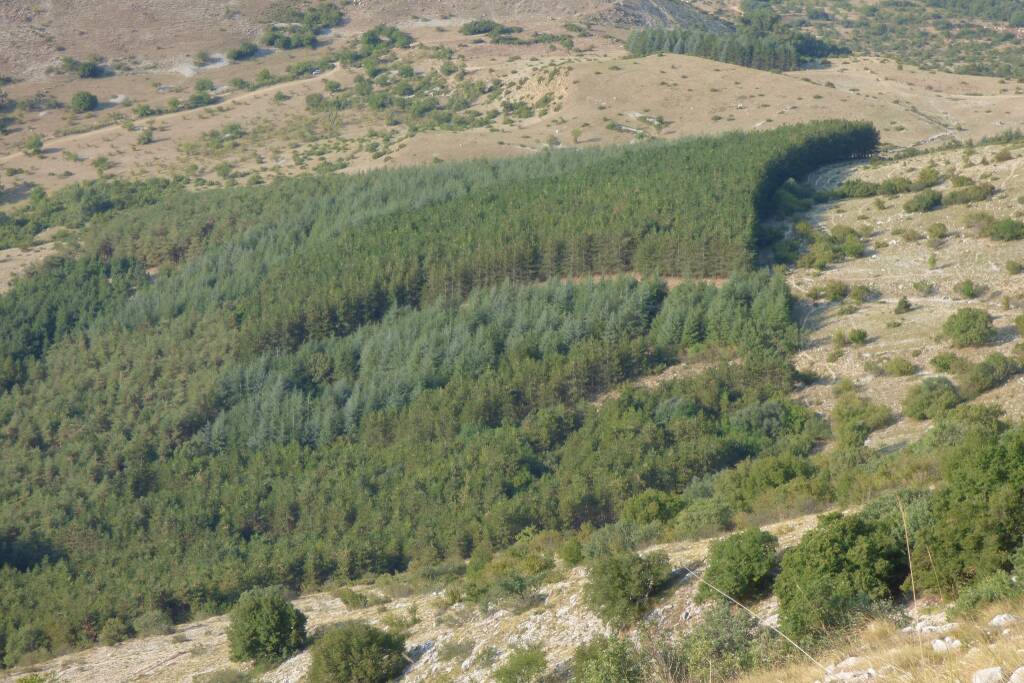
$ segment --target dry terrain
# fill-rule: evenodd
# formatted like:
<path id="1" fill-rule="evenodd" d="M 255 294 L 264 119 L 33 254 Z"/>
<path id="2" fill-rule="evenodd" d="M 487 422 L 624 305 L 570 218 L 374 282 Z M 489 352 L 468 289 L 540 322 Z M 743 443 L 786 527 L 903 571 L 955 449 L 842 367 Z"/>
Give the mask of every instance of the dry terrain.
<path id="1" fill-rule="evenodd" d="M 311 594 L 295 600 L 294 604 L 308 615 L 311 632 L 342 620 L 362 619 L 381 626 L 404 624 L 409 632 L 408 645 L 416 659 L 403 680 L 414 681 L 449 680 L 472 681 L 489 680 L 489 672 L 500 665 L 516 646 L 543 644 L 551 667 L 565 666 L 576 648 L 607 628 L 586 606 L 582 591 L 587 577 L 584 568 L 558 568 L 558 579 L 541 587 L 529 601 L 485 610 L 461 603 L 449 605 L 442 590 L 412 591 L 400 581 L 384 581 L 378 585 L 356 586 L 357 591 L 388 600 L 380 606 L 349 610 L 340 599 L 328 593 Z M 166 683 L 197 680 L 204 674 L 228 668 L 245 669 L 246 665 L 229 663 L 226 632 L 230 620 L 223 616 L 177 627 L 173 635 L 131 640 L 112 647 L 99 647 L 58 658 L 38 667 L 38 671 L 56 674 L 58 680 L 70 682 L 113 682 L 143 680 Z M 666 543 L 649 549 L 666 553 L 679 577 L 674 587 L 664 596 L 636 630 L 637 635 L 645 629 L 685 631 L 698 620 L 701 607 L 693 602 L 697 581 L 686 569 L 699 573 L 710 541 Z M 309 652 L 294 657 L 260 678 L 267 683 L 300 683 L 310 663 Z M 816 522 L 816 516 L 806 516 L 767 527 L 778 536 L 783 547 L 793 546 Z M 442 645 L 455 642 L 462 643 L 468 653 L 458 659 L 445 661 L 437 655 Z M 768 600 L 755 609 L 768 619 L 777 606 Z M 18 671 L 1 680 L 15 680 L 27 672 Z"/>
<path id="2" fill-rule="evenodd" d="M 812 371 L 827 380 L 801 391 L 800 398 L 819 411 L 828 413 L 834 400 L 830 383 L 840 378 L 850 378 L 863 388 L 864 395 L 898 412 L 908 388 L 936 372 L 928 363 L 936 354 L 950 350 L 949 341 L 941 338 L 941 327 L 946 318 L 962 306 L 982 307 L 992 315 L 999 335 L 993 346 L 956 350 L 962 356 L 976 362 L 995 350 L 1011 356 L 1019 339 L 1013 320 L 1024 311 L 1024 276 L 1008 274 L 1007 261 L 1024 259 L 1024 242 L 999 242 L 980 237 L 965 221 L 970 212 L 985 211 L 999 218 L 1018 218 L 1024 215 L 1024 159 L 1017 148 L 1009 161 L 996 162 L 991 158 L 1000 148 L 982 147 L 970 153 L 958 151 L 936 153 L 870 167 L 843 169 L 841 174 L 878 181 L 889 176 L 913 176 L 931 163 L 948 175 L 955 173 L 995 185 L 998 191 L 990 200 L 923 213 L 906 213 L 901 207 L 909 195 L 883 199 L 884 209 L 873 199 L 853 199 L 823 206 L 810 217 L 819 230 L 847 224 L 870 234 L 867 256 L 837 264 L 823 272 L 802 268 L 792 271 L 789 281 L 798 294 L 833 280 L 852 286 L 867 285 L 878 291 L 878 297 L 847 313 L 840 304 L 819 304 L 808 311 L 808 340 L 795 360 L 799 369 Z M 979 403 L 999 403 L 1013 420 L 1024 418 L 1024 377 L 1018 376 L 1003 386 L 978 398 Z M 928 427 L 928 423 L 901 418 L 895 425 L 872 436 L 869 445 L 891 447 L 911 442 Z M 864 364 L 899 356 L 917 365 L 918 373 L 908 377 L 880 377 L 870 374 Z M 859 328 L 868 331 L 868 344 L 848 348 L 838 359 L 830 360 L 834 333 Z M 970 301 L 954 292 L 955 286 L 967 279 L 981 286 L 981 296 Z M 946 226 L 950 235 L 932 246 L 925 233 L 936 222 Z M 893 312 L 899 298 L 906 297 L 913 308 L 899 316 Z M 934 268 L 928 263 L 934 253 Z"/>

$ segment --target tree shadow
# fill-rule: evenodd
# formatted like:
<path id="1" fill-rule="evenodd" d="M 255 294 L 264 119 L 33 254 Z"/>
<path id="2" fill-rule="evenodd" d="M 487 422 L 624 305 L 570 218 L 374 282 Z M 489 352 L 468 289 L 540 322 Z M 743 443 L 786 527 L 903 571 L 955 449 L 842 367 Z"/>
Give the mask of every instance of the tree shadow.
<path id="1" fill-rule="evenodd" d="M 10 187 L 5 187 L 0 194 L 0 203 L 16 203 L 24 200 L 28 198 L 33 190 L 36 186 L 34 182 L 25 181 Z"/>
<path id="2" fill-rule="evenodd" d="M 42 537 L 36 532 L 20 533 L 10 530 L 4 535 L 0 537 L 0 566 L 9 566 L 19 571 L 26 571 L 38 565 L 44 561 L 54 562 L 66 557 L 65 553 L 52 544 L 49 540 Z"/>

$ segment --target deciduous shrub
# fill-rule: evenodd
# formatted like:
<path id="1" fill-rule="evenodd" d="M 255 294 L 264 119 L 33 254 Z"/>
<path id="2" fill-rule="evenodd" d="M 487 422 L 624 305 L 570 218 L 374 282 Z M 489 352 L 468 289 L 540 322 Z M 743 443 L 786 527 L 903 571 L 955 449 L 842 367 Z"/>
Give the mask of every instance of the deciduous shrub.
<path id="1" fill-rule="evenodd" d="M 954 292 L 964 299 L 973 299 L 978 297 L 981 292 L 980 286 L 970 279 L 966 279 L 959 282 L 954 286 Z"/>
<path id="2" fill-rule="evenodd" d="M 666 522 L 677 514 L 683 506 L 683 501 L 677 496 L 655 489 L 648 489 L 627 500 L 623 507 L 621 518 L 643 525 L 655 522 Z"/>
<path id="3" fill-rule="evenodd" d="M 546 655 L 540 645 L 516 649 L 509 657 L 505 663 L 494 672 L 494 678 L 499 683 L 536 683 L 541 676 L 546 671 L 547 665 Z"/>
<path id="4" fill-rule="evenodd" d="M 947 192 L 942 197 L 941 202 L 943 206 L 947 206 L 963 204 L 967 204 L 979 201 L 984 201 L 993 195 L 995 191 L 995 187 L 989 183 L 981 183 L 979 184 L 967 186 Z"/>
<path id="5" fill-rule="evenodd" d="M 839 445 L 846 446 L 861 446 L 871 433 L 892 423 L 894 415 L 887 407 L 851 393 L 844 393 L 837 400 L 833 413 L 833 431 Z"/>
<path id="6" fill-rule="evenodd" d="M 770 533 L 752 528 L 711 544 L 704 580 L 740 602 L 748 602 L 760 598 L 770 590 L 778 549 L 778 539 Z M 721 595 L 702 582 L 696 596 L 698 601 L 703 602 Z"/>
<path id="7" fill-rule="evenodd" d="M 949 317 L 943 324 L 943 334 L 957 347 L 981 346 L 990 342 L 995 335 L 992 319 L 988 312 L 982 309 L 969 307 L 960 309 Z"/>
<path id="8" fill-rule="evenodd" d="M 963 588 L 958 595 L 953 612 L 957 614 L 970 614 L 976 611 L 981 607 L 992 603 L 1020 597 L 1024 591 L 1015 578 L 1004 570 L 999 570 L 994 573 L 983 577 Z"/>
<path id="9" fill-rule="evenodd" d="M 99 633 L 99 639 L 102 644 L 110 646 L 123 641 L 132 636 L 134 632 L 132 628 L 124 620 L 119 617 L 113 617 L 105 621 Z"/>
<path id="10" fill-rule="evenodd" d="M 173 632 L 173 622 L 166 612 L 159 610 L 150 610 L 143 613 L 134 619 L 132 623 L 132 628 L 137 635 L 145 637 L 146 636 L 163 635 Z"/>
<path id="11" fill-rule="evenodd" d="M 929 377 L 910 389 L 903 402 L 903 415 L 919 420 L 930 419 L 940 416 L 957 405 L 961 400 L 958 390 L 949 379 L 942 377 Z"/>
<path id="12" fill-rule="evenodd" d="M 407 664 L 404 653 L 405 642 L 402 636 L 384 631 L 362 622 L 351 621 L 329 629 L 317 641 L 312 649 L 312 661 L 307 680 L 311 683 L 333 683 L 339 681 L 349 681 L 361 683 L 383 683 L 399 678 Z"/>
<path id="13" fill-rule="evenodd" d="M 733 528 L 733 517 L 734 511 L 725 503 L 714 498 L 706 498 L 694 501 L 681 511 L 673 520 L 671 524 L 673 537 L 688 540 L 695 540 L 708 537 Z"/>
<path id="14" fill-rule="evenodd" d="M 916 194 L 910 199 L 904 203 L 903 208 L 905 212 L 925 212 L 930 211 L 941 205 L 943 196 L 941 192 L 930 189 L 926 189 Z"/>
<path id="15" fill-rule="evenodd" d="M 992 353 L 979 363 L 968 365 L 958 376 L 962 396 L 968 400 L 1004 384 L 1013 376 L 1021 371 L 1020 363 L 1000 353 Z"/>
<path id="16" fill-rule="evenodd" d="M 644 679 L 644 662 L 635 645 L 627 638 L 599 636 L 577 648 L 573 658 L 573 680 L 577 683 L 607 683 L 611 681 L 626 683 L 642 683 Z"/>
<path id="17" fill-rule="evenodd" d="M 228 59 L 235 61 L 242 61 L 254 57 L 258 52 L 258 46 L 254 43 L 247 41 L 237 47 L 232 49 L 227 52 Z"/>
<path id="18" fill-rule="evenodd" d="M 940 460 L 944 485 L 927 499 L 927 508 L 917 531 L 912 535 L 916 588 L 940 591 L 948 595 L 955 594 L 962 587 L 1013 567 L 1022 568 L 1020 560 L 1021 531 L 1024 527 L 1024 427 L 1009 429 L 994 410 L 976 409 L 968 412 L 957 411 L 950 416 L 956 419 L 940 426 L 949 436 L 941 443 Z M 998 578 L 988 586 L 978 585 L 975 590 L 980 592 L 998 593 Z"/>
<path id="19" fill-rule="evenodd" d="M 661 590 L 671 575 L 671 568 L 666 555 L 659 553 L 643 556 L 628 552 L 622 552 L 595 559 L 590 569 L 589 580 L 586 587 L 586 597 L 592 609 L 606 622 L 617 627 L 624 627 L 636 621 L 649 609 L 652 598 Z"/>
<path id="20" fill-rule="evenodd" d="M 95 110 L 98 106 L 98 98 L 90 92 L 86 91 L 80 91 L 74 94 L 70 102 L 71 110 L 75 113 L 83 113 Z"/>
<path id="21" fill-rule="evenodd" d="M 982 227 L 980 231 L 980 236 L 999 241 L 1014 241 L 1024 238 L 1024 222 L 1008 218 L 1003 219 L 987 221 Z"/>
<path id="22" fill-rule="evenodd" d="M 755 620 L 744 612 L 727 604 L 722 603 L 704 612 L 700 623 L 673 647 L 668 648 L 659 658 L 667 663 L 679 681 L 706 681 L 710 670 L 714 673 L 714 680 L 731 680 L 745 671 L 758 666 L 766 667 L 778 662 L 785 656 L 787 644 L 767 629 L 761 628 Z"/>
<path id="23" fill-rule="evenodd" d="M 279 588 L 272 587 L 251 590 L 242 594 L 231 613 L 231 623 L 228 633 L 231 660 L 279 661 L 302 649 L 306 641 L 305 625 L 306 616 L 287 601 Z"/>
<path id="24" fill-rule="evenodd" d="M 775 591 L 780 601 L 780 625 L 786 634 L 801 640 L 812 640 L 828 636 L 834 629 L 846 626 L 859 610 L 866 608 L 874 601 L 894 598 L 907 572 L 905 552 L 895 528 L 886 520 L 860 515 L 829 514 L 822 517 L 817 528 L 807 533 L 797 547 L 787 552 L 782 559 L 782 570 L 775 583 Z"/>

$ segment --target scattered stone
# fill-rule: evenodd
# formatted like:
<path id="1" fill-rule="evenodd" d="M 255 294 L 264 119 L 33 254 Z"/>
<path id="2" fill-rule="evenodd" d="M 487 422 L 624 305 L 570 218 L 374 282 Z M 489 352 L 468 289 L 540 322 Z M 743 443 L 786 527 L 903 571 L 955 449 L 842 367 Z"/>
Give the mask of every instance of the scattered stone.
<path id="1" fill-rule="evenodd" d="M 933 615 L 925 616 L 911 625 L 900 630 L 904 633 L 937 634 L 943 634 L 951 632 L 959 628 L 959 623 L 955 622 L 947 622 L 944 613 L 939 613 Z"/>
<path id="2" fill-rule="evenodd" d="M 865 671 L 838 672 L 826 674 L 823 683 L 861 683 L 877 679 L 877 672 L 873 669 L 869 669 Z"/>
<path id="3" fill-rule="evenodd" d="M 972 683 L 1003 683 L 1003 672 L 1001 667 L 992 667 L 976 671 L 972 678 Z"/>
<path id="4" fill-rule="evenodd" d="M 962 645 L 961 641 L 948 636 L 943 639 L 936 639 L 932 641 L 932 647 L 934 652 L 941 654 L 952 652 L 958 650 Z"/>
<path id="5" fill-rule="evenodd" d="M 989 623 L 989 626 L 996 628 L 1003 628 L 1008 626 L 1017 622 L 1017 618 L 1013 615 L 1004 613 L 996 615 Z"/>

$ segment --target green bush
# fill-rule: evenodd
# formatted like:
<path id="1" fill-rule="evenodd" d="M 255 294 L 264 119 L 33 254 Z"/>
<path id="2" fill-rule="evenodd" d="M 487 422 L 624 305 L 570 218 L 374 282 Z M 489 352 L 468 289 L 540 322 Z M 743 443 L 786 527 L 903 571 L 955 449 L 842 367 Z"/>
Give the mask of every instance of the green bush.
<path id="1" fill-rule="evenodd" d="M 927 189 L 920 192 L 904 203 L 903 208 L 905 212 L 926 212 L 934 209 L 941 205 L 943 197 L 942 193 L 937 190 Z"/>
<path id="2" fill-rule="evenodd" d="M 886 406 L 876 403 L 852 393 L 845 393 L 837 399 L 832 417 L 834 434 L 840 446 L 861 446 L 871 433 L 891 424 L 894 417 L 892 413 Z"/>
<path id="3" fill-rule="evenodd" d="M 969 368 L 969 362 L 951 352 L 941 352 L 931 359 L 931 364 L 937 371 L 958 374 Z"/>
<path id="4" fill-rule="evenodd" d="M 649 609 L 652 599 L 664 586 L 672 574 L 667 555 L 659 553 L 643 556 L 629 552 L 621 552 L 613 555 L 598 558 L 593 561 L 585 593 L 590 607 L 607 623 L 616 627 L 625 627 L 635 622 Z"/>
<path id="5" fill-rule="evenodd" d="M 954 596 L 960 588 L 1012 567 L 1022 569 L 1020 558 L 1021 531 L 1024 527 L 1024 427 L 1009 428 L 998 417 L 998 411 L 974 406 L 974 411 L 956 411 L 938 425 L 942 440 L 935 443 L 944 483 L 927 501 L 927 510 L 912 537 L 916 585 L 918 590 L 933 590 Z M 998 579 L 992 579 L 992 585 L 975 587 L 978 594 L 998 588 Z"/>
<path id="6" fill-rule="evenodd" d="M 496 35 L 512 33 L 522 31 L 519 28 L 506 26 L 492 20 L 480 19 L 467 22 L 462 25 L 459 30 L 463 35 L 482 35 L 489 34 Z"/>
<path id="7" fill-rule="evenodd" d="M 981 287 L 976 283 L 970 279 L 966 279 L 957 283 L 954 287 L 954 292 L 964 299 L 973 299 L 978 297 L 981 293 Z"/>
<path id="8" fill-rule="evenodd" d="M 995 187 L 988 183 L 980 183 L 980 184 L 968 186 L 953 190 L 948 192 L 943 195 L 941 201 L 943 206 L 947 206 L 963 204 L 967 204 L 979 201 L 984 201 L 993 195 L 995 191 Z"/>
<path id="9" fill-rule="evenodd" d="M 702 613 L 702 618 L 695 628 L 660 657 L 675 674 L 674 680 L 693 682 L 709 680 L 709 672 L 713 672 L 713 680 L 720 681 L 730 680 L 755 667 L 768 667 L 783 660 L 789 646 L 768 629 L 760 628 L 757 621 L 742 611 L 723 602 Z"/>
<path id="10" fill-rule="evenodd" d="M 166 612 L 159 610 L 150 610 L 135 618 L 132 623 L 132 628 L 138 636 L 143 637 L 170 634 L 173 630 L 173 622 Z"/>
<path id="11" fill-rule="evenodd" d="M 254 43 L 246 41 L 236 48 L 230 49 L 227 53 L 227 58 L 233 61 L 242 61 L 254 57 L 258 52 L 258 46 Z"/>
<path id="12" fill-rule="evenodd" d="M 950 380 L 944 377 L 929 377 L 910 389 L 903 401 L 903 414 L 914 419 L 922 420 L 935 418 L 941 416 L 961 402 L 961 398 L 957 389 Z"/>
<path id="13" fill-rule="evenodd" d="M 865 330 L 858 328 L 854 328 L 849 331 L 847 338 L 850 343 L 858 346 L 866 344 L 868 340 L 868 335 Z"/>
<path id="14" fill-rule="evenodd" d="M 597 636 L 586 644 L 577 648 L 573 657 L 572 680 L 577 683 L 608 683 L 612 681 L 627 683 L 642 683 L 644 679 L 644 661 L 634 644 L 628 638 Z"/>
<path id="15" fill-rule="evenodd" d="M 306 616 L 290 604 L 283 596 L 279 588 L 271 587 L 251 590 L 243 593 L 230 613 L 231 623 L 228 632 L 231 660 L 252 660 L 271 662 L 285 659 L 304 647 L 306 640 L 305 626 Z"/>
<path id="16" fill-rule="evenodd" d="M 671 522 L 671 535 L 675 538 L 687 540 L 696 540 L 709 537 L 733 528 L 733 519 L 734 511 L 724 502 L 713 498 L 697 499 L 683 509 Z"/>
<path id="17" fill-rule="evenodd" d="M 896 306 L 894 310 L 895 314 L 899 315 L 904 314 L 908 312 L 912 309 L 911 305 L 909 301 L 906 297 L 901 297 L 898 301 Z"/>
<path id="18" fill-rule="evenodd" d="M 778 539 L 770 533 L 751 528 L 711 544 L 704 579 L 713 586 L 739 602 L 750 602 L 762 597 L 770 591 L 778 548 Z M 704 583 L 700 583 L 696 597 L 700 603 L 721 595 Z"/>
<path id="19" fill-rule="evenodd" d="M 402 636 L 390 633 L 358 621 L 350 621 L 329 629 L 316 642 L 312 650 L 312 661 L 307 679 L 309 683 L 333 683 L 337 681 L 349 681 L 361 683 L 382 683 L 398 679 L 407 665 L 404 652 L 405 642 Z"/>
<path id="20" fill-rule="evenodd" d="M 1014 577 L 1004 570 L 999 570 L 976 581 L 961 589 L 954 606 L 953 613 L 962 615 L 974 613 L 980 608 L 991 603 L 1018 598 L 1024 593 L 1024 589 L 1017 582 Z"/>
<path id="21" fill-rule="evenodd" d="M 516 649 L 508 658 L 505 663 L 494 672 L 494 678 L 499 683 L 537 683 L 546 671 L 547 665 L 546 655 L 540 645 Z"/>
<path id="22" fill-rule="evenodd" d="M 958 374 L 961 392 L 965 399 L 969 400 L 1006 383 L 1010 378 L 1021 371 L 1020 363 L 1000 353 L 992 353 L 979 363 L 969 365 Z"/>
<path id="23" fill-rule="evenodd" d="M 631 498 L 625 502 L 620 518 L 643 525 L 655 522 L 666 522 L 677 514 L 681 509 L 683 502 L 679 497 L 656 489 L 648 489 Z"/>
<path id="24" fill-rule="evenodd" d="M 336 591 L 336 596 L 341 600 L 344 605 L 350 609 L 359 609 L 366 608 L 369 604 L 369 600 L 367 596 L 361 593 L 355 591 L 347 587 L 343 587 Z"/>
<path id="25" fill-rule="evenodd" d="M 992 220 L 983 224 L 980 231 L 980 236 L 999 241 L 1015 241 L 1024 238 L 1024 222 L 1006 218 L 1007 219 Z"/>
<path id="26" fill-rule="evenodd" d="M 99 106 L 98 98 L 93 94 L 87 91 L 80 91 L 74 94 L 70 102 L 71 110 L 75 113 L 83 113 L 95 110 Z"/>
<path id="27" fill-rule="evenodd" d="M 905 358 L 897 356 L 887 359 L 881 364 L 882 372 L 885 376 L 897 377 L 912 376 L 917 370 L 913 363 Z"/>
<path id="28" fill-rule="evenodd" d="M 124 620 L 118 617 L 106 619 L 99 633 L 99 639 L 102 644 L 110 646 L 123 641 L 131 637 L 134 632 L 131 626 L 127 624 Z"/>
<path id="29" fill-rule="evenodd" d="M 943 325 L 943 333 L 952 343 L 956 347 L 982 346 L 992 341 L 995 335 L 995 330 L 992 323 L 992 317 L 983 309 L 966 307 L 959 310 L 948 318 Z"/>
<path id="30" fill-rule="evenodd" d="M 905 550 L 896 530 L 888 520 L 872 519 L 865 514 L 845 516 L 837 513 L 821 516 L 818 527 L 807 533 L 796 547 L 785 554 L 782 561 L 782 569 L 775 583 L 775 592 L 780 602 L 780 626 L 788 636 L 801 640 L 814 640 L 830 636 L 834 630 L 849 624 L 857 612 L 868 607 L 872 602 L 894 598 L 907 572 Z"/>

